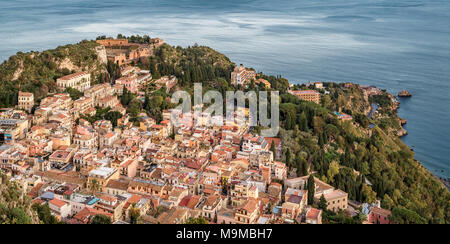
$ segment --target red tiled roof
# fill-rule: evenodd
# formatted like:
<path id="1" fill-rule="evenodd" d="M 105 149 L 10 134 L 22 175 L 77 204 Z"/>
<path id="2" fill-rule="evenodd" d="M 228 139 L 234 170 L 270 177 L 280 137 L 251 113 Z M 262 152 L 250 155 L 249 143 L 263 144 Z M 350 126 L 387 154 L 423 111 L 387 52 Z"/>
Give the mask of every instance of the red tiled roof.
<path id="1" fill-rule="evenodd" d="M 59 208 L 60 208 L 66 205 L 67 203 L 63 201 L 56 199 L 52 199 L 54 200 L 49 201 L 49 203 L 58 207 Z"/>
<path id="2" fill-rule="evenodd" d="M 307 213 L 306 218 L 311 219 L 317 219 L 321 211 L 321 210 L 315 208 L 311 208 Z"/>
<path id="3" fill-rule="evenodd" d="M 86 72 L 78 72 L 76 73 L 64 76 L 59 78 L 61 80 L 68 80 L 81 76 L 89 74 Z"/>

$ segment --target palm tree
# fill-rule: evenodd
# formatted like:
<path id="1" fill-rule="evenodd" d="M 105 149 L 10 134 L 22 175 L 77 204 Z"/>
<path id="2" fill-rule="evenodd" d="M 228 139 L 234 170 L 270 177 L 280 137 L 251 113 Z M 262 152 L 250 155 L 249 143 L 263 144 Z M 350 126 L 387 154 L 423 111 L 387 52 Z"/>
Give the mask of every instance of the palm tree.
<path id="1" fill-rule="evenodd" d="M 89 188 L 92 192 L 93 193 L 99 190 L 100 189 L 100 185 L 98 181 L 96 179 L 92 179 L 94 180 L 91 180 L 89 187 Z"/>

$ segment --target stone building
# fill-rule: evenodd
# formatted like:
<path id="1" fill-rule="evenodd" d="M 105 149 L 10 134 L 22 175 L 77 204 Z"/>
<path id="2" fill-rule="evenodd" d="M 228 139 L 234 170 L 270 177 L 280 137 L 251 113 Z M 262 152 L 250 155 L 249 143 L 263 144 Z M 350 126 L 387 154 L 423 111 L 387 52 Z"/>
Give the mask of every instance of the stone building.
<path id="1" fill-rule="evenodd" d="M 19 91 L 18 98 L 18 108 L 21 109 L 22 109 L 30 113 L 32 108 L 34 105 L 34 95 L 33 93 L 23 92 Z"/>

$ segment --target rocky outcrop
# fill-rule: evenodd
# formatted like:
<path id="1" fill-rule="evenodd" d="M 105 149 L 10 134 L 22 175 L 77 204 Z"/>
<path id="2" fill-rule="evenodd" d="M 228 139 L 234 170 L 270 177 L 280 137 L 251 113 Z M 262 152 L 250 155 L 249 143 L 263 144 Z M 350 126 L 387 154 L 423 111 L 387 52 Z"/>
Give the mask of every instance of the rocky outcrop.
<path id="1" fill-rule="evenodd" d="M 106 65 L 107 63 L 107 57 L 106 48 L 104 46 L 100 45 L 95 48 L 96 54 L 97 52 L 99 62 Z"/>
<path id="2" fill-rule="evenodd" d="M 397 131 L 397 136 L 401 137 L 409 134 L 408 133 L 404 128 L 401 128 L 401 129 Z"/>

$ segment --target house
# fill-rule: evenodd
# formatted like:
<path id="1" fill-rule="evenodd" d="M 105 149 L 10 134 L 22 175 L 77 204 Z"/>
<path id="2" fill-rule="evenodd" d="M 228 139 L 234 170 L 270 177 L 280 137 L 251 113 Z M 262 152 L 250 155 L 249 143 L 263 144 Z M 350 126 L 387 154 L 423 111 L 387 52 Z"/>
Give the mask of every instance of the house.
<path id="1" fill-rule="evenodd" d="M 348 207 L 348 195 L 347 193 L 342 191 L 343 190 L 336 189 L 338 190 L 334 190 L 329 193 L 325 193 L 324 196 L 327 202 L 327 209 L 332 211 L 337 212 L 340 210 L 346 210 Z M 316 194 L 315 197 L 315 201 L 317 201 L 321 198 Z"/>
<path id="2" fill-rule="evenodd" d="M 310 208 L 306 213 L 306 223 L 309 224 L 322 224 L 322 210 L 314 208 Z"/>
<path id="3" fill-rule="evenodd" d="M 201 207 L 202 213 L 202 217 L 203 217 L 209 220 L 214 220 L 216 217 L 217 212 L 221 209 L 222 205 L 222 198 L 218 195 L 210 195 L 203 201 L 205 201 L 203 205 Z"/>
<path id="4" fill-rule="evenodd" d="M 125 180 L 121 180 L 111 179 L 104 188 L 106 193 L 112 195 L 121 195 L 127 193 L 128 187 L 130 182 Z"/>
<path id="5" fill-rule="evenodd" d="M 349 115 L 345 113 L 341 112 L 339 112 L 335 111 L 334 113 L 338 118 L 339 119 L 345 121 L 347 121 L 352 120 L 352 116 Z"/>
<path id="6" fill-rule="evenodd" d="M 112 215 L 108 213 L 102 211 L 87 207 L 85 207 L 70 219 L 66 221 L 67 223 L 72 224 L 87 224 L 91 223 L 91 222 L 96 215 L 104 215 L 112 219 Z"/>
<path id="7" fill-rule="evenodd" d="M 241 224 L 255 224 L 259 216 L 259 204 L 257 200 L 248 200 L 240 206 L 236 208 L 235 217 L 236 223 Z"/>
<path id="8" fill-rule="evenodd" d="M 115 221 L 121 219 L 123 207 L 125 205 L 125 201 L 113 195 L 106 194 L 102 194 L 97 197 L 100 199 L 94 206 L 94 209 L 111 214 L 112 220 L 113 221 Z"/>
<path id="9" fill-rule="evenodd" d="M 130 210 L 134 210 L 138 212 L 140 216 L 145 215 L 150 208 L 150 200 L 141 196 L 133 194 L 126 202 L 124 206 L 122 211 L 123 215 L 123 219 L 129 222 L 131 221 L 130 216 Z"/>
<path id="10" fill-rule="evenodd" d="M 71 206 L 66 202 L 55 198 L 55 199 L 50 200 L 48 203 L 49 207 L 53 213 L 54 213 L 64 219 L 70 215 L 71 213 Z"/>
<path id="11" fill-rule="evenodd" d="M 315 88 L 318 89 L 323 89 L 324 87 L 322 82 L 315 82 L 313 83 Z"/>
<path id="12" fill-rule="evenodd" d="M 120 175 L 132 178 L 136 176 L 138 161 L 135 159 L 127 159 L 122 162 L 119 167 L 120 171 Z"/>
<path id="13" fill-rule="evenodd" d="M 291 188 L 286 189 L 285 197 L 285 201 L 282 206 L 282 217 L 289 219 L 296 219 L 303 211 L 307 204 L 307 191 L 305 190 L 299 190 Z"/>
<path id="14" fill-rule="evenodd" d="M 370 212 L 368 216 L 368 222 L 372 224 L 390 224 L 389 216 L 391 215 L 391 212 L 388 210 L 377 207 L 376 208 L 375 206 L 370 208 Z"/>
<path id="15" fill-rule="evenodd" d="M 137 82 L 137 78 L 135 77 L 130 77 L 126 76 L 128 77 L 122 77 L 118 79 L 116 79 L 115 83 L 123 88 L 126 88 L 129 92 L 136 93 L 138 90 Z"/>
<path id="16" fill-rule="evenodd" d="M 287 168 L 286 164 L 285 164 L 281 162 L 276 161 L 273 163 L 274 167 L 274 178 L 282 181 L 286 180 L 287 174 Z"/>

